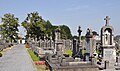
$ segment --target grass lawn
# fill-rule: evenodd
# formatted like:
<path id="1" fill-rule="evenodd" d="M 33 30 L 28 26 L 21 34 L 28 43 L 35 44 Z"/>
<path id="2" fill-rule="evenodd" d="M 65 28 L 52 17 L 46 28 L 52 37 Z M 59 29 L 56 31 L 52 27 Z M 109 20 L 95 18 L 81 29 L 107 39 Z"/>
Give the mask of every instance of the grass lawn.
<path id="1" fill-rule="evenodd" d="M 27 48 L 29 49 L 27 49 L 33 61 L 40 61 L 39 57 L 36 56 L 31 49 Z"/>
<path id="2" fill-rule="evenodd" d="M 70 55 L 68 56 L 72 56 L 72 50 L 66 50 L 65 53 L 68 54 Z"/>
<path id="3" fill-rule="evenodd" d="M 34 62 L 36 61 L 40 61 L 39 57 L 36 56 L 30 48 L 27 48 L 27 50 L 29 53 L 31 57 Z M 48 69 L 46 70 L 46 65 L 35 65 L 37 69 L 37 71 L 51 71 Z"/>

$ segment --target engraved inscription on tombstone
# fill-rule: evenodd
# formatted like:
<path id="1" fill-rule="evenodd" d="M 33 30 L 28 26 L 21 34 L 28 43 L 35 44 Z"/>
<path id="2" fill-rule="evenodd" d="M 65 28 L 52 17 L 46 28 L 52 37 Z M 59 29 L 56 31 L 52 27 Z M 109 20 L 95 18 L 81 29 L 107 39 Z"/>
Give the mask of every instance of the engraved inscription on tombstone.
<path id="1" fill-rule="evenodd" d="M 103 54 L 104 60 L 113 60 L 111 59 L 115 58 L 115 54 L 116 56 L 115 51 L 116 50 L 110 49 L 104 49 L 104 53 L 103 51 L 104 56 Z"/>

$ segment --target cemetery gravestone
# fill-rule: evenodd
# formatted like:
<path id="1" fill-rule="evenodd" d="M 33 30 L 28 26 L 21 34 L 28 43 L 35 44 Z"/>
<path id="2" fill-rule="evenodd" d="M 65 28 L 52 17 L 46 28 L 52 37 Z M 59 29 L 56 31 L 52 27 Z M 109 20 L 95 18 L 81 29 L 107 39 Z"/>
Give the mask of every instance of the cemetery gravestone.
<path id="1" fill-rule="evenodd" d="M 57 51 L 53 54 L 48 54 L 46 58 L 46 63 L 49 65 L 50 71 L 89 71 L 87 70 L 92 71 L 98 71 L 98 67 L 95 65 L 87 62 L 83 62 L 77 61 L 71 57 L 65 57 L 63 54 L 63 49 L 62 51 L 63 46 L 63 42 L 60 40 L 58 40 L 55 42 L 56 48 L 55 50 Z M 75 44 L 74 43 L 75 47 L 74 45 L 75 48 L 73 48 L 75 51 L 75 52 L 73 50 L 73 53 L 77 53 L 76 52 L 76 46 L 77 48 L 76 44 L 76 40 L 75 42 L 74 40 Z"/>
<path id="2" fill-rule="evenodd" d="M 79 25 L 78 32 L 78 38 L 79 36 L 78 40 L 77 49 L 77 53 L 79 53 L 79 55 L 78 55 L 82 60 L 82 52 L 81 39 L 81 33 L 82 31 L 80 26 Z"/>
<path id="3" fill-rule="evenodd" d="M 107 20 L 106 21 L 105 27 L 104 25 L 101 29 L 101 45 L 102 51 L 103 61 L 104 61 L 107 62 L 105 61 L 109 62 L 109 66 L 111 67 L 115 65 L 116 59 L 116 53 L 114 39 L 114 31 L 113 27 L 109 25 L 109 21 L 110 19 L 107 15 L 106 18 L 103 20 Z M 105 65 L 105 67 L 106 67 L 106 66 Z"/>
<path id="4" fill-rule="evenodd" d="M 89 61 L 89 58 L 93 56 L 92 41 L 92 35 L 93 37 L 92 32 L 92 30 L 88 28 L 87 30 L 86 37 L 86 43 L 87 41 L 86 48 L 86 61 Z"/>

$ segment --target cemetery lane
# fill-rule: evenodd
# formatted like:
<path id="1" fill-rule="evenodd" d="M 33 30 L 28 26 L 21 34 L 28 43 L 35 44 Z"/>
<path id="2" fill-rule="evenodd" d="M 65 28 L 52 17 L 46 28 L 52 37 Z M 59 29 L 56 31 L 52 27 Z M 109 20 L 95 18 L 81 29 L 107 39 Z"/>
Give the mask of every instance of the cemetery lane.
<path id="1" fill-rule="evenodd" d="M 25 45 L 20 44 L 19 45 L 15 45 L 12 49 L 8 50 L 3 56 L 4 57 L 0 57 L 0 71 L 37 71 L 37 70 L 30 56 L 27 51 L 27 49 L 23 46 Z"/>

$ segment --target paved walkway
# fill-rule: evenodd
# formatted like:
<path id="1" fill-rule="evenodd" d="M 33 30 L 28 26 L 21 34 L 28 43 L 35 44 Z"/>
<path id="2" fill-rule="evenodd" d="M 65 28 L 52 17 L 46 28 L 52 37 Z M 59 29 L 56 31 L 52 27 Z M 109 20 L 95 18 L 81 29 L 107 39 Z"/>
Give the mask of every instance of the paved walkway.
<path id="1" fill-rule="evenodd" d="M 18 44 L 20 45 L 15 45 L 12 49 L 8 50 L 4 53 L 3 57 L 0 57 L 0 71 L 37 71 L 37 70 L 33 63 L 31 58 L 30 57 L 30 56 L 27 51 L 25 47 L 23 46 L 25 45 Z"/>

